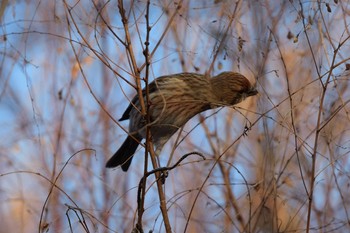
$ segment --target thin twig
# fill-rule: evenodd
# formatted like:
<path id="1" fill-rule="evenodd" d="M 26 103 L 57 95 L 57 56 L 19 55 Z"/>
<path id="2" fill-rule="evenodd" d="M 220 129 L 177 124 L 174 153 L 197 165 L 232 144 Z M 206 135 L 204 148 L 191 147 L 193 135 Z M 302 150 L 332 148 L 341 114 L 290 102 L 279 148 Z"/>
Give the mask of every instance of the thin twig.
<path id="1" fill-rule="evenodd" d="M 145 99 L 147 104 L 146 107 L 146 116 L 145 116 L 147 121 L 146 130 L 146 144 L 145 151 L 144 174 L 147 173 L 148 163 L 148 151 L 153 149 L 151 140 L 152 140 L 150 128 L 149 126 L 151 122 L 150 114 L 149 113 L 149 87 L 148 83 L 149 77 L 149 68 L 150 64 L 149 57 L 149 37 L 151 28 L 149 25 L 149 9 L 150 1 L 147 1 L 146 12 L 145 19 L 146 17 L 146 35 L 145 48 L 143 52 L 145 59 L 146 66 L 144 82 L 145 82 Z M 142 221 L 142 219 L 144 211 L 144 203 L 146 192 L 146 178 L 142 180 L 142 184 L 139 185 L 139 194 L 142 195 L 142 198 L 138 199 L 137 204 L 138 202 L 138 218 L 136 227 L 138 231 L 143 232 Z"/>
<path id="2" fill-rule="evenodd" d="M 306 28 L 304 18 L 302 18 L 304 28 L 304 32 L 306 36 L 309 47 L 314 60 L 315 66 L 316 71 L 317 71 L 320 82 L 322 85 L 322 92 L 320 100 L 319 108 L 317 117 L 316 130 L 313 149 L 312 156 L 312 166 L 310 174 L 310 183 L 308 199 L 309 199 L 308 205 L 307 218 L 306 232 L 308 233 L 310 230 L 311 218 L 313 202 L 313 198 L 315 182 L 316 176 L 315 177 L 316 169 L 317 151 L 320 133 L 322 128 L 322 124 L 321 119 L 324 106 L 324 102 L 330 78 L 331 78 L 335 63 L 335 60 L 337 56 L 338 52 L 341 47 L 342 43 L 339 43 L 337 48 L 334 51 L 334 52 L 329 72 L 325 82 L 322 82 L 321 75 L 319 72 L 318 67 L 316 62 L 311 44 L 309 40 L 308 34 Z M 299 1 L 301 9 L 301 14 L 303 14 L 303 6 L 301 1 Z"/>
<path id="3" fill-rule="evenodd" d="M 189 156 L 195 154 L 199 156 L 204 160 L 206 160 L 205 156 L 198 152 L 191 152 L 184 155 L 172 166 L 161 167 L 157 168 L 145 173 L 141 179 L 140 179 L 138 187 L 138 194 L 137 198 L 138 208 L 139 211 L 142 211 L 143 206 L 141 206 L 142 200 L 144 197 L 141 192 L 145 187 L 143 187 L 145 183 L 147 177 L 153 174 L 160 173 L 161 171 L 162 175 L 161 177 L 157 177 L 162 183 L 163 185 L 165 182 L 165 178 L 168 176 L 163 174 L 166 174 L 164 173 L 170 171 L 177 167 L 181 162 Z M 140 202 L 140 206 L 139 204 Z"/>
<path id="4" fill-rule="evenodd" d="M 229 178 L 229 173 L 228 171 L 223 164 L 218 158 L 218 151 L 217 151 L 215 146 L 210 138 L 210 131 L 208 126 L 204 120 L 203 120 L 201 125 L 202 125 L 209 141 L 209 144 L 213 153 L 215 157 L 214 159 L 218 161 L 219 168 L 222 174 L 227 194 L 227 199 L 231 204 L 233 208 L 236 213 L 236 219 L 239 223 L 240 227 L 237 227 L 240 232 L 243 232 L 244 229 L 246 224 L 242 215 L 239 207 L 236 201 L 236 198 L 231 188 Z"/>
<path id="5" fill-rule="evenodd" d="M 293 101 L 292 94 L 290 86 L 289 77 L 285 60 L 282 53 L 279 43 L 274 33 L 270 30 L 271 35 L 274 37 L 275 43 L 279 52 L 281 62 L 283 66 L 286 79 L 288 96 L 289 100 L 290 110 L 290 114 L 292 127 L 294 138 L 295 152 L 298 162 L 299 166 L 298 166 L 300 174 L 302 178 L 302 182 L 307 195 L 309 195 L 306 185 L 305 181 L 303 178 L 304 176 L 301 164 L 299 153 L 298 139 L 298 135 L 295 124 L 294 120 L 293 107 Z"/>

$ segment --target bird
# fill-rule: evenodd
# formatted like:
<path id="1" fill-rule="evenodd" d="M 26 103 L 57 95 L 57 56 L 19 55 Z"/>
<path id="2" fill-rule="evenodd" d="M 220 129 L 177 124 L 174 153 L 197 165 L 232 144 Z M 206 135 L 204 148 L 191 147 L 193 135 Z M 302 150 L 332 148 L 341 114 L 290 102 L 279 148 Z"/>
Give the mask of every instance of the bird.
<path id="1" fill-rule="evenodd" d="M 236 72 L 226 71 L 212 77 L 206 74 L 189 73 L 189 72 L 167 75 L 159 77 L 148 85 L 148 103 L 146 103 L 146 92 L 145 87 L 142 91 L 143 98 L 148 109 L 149 124 L 150 130 L 155 149 L 155 154 L 159 155 L 164 145 L 178 129 L 185 125 L 191 118 L 200 113 L 207 110 L 227 106 L 232 106 L 239 103 L 248 97 L 256 95 L 258 92 L 245 76 Z M 119 121 L 129 120 L 129 134 L 118 150 L 114 154 L 106 163 L 106 168 L 113 168 L 121 165 L 122 170 L 126 172 L 130 165 L 134 154 L 142 140 L 146 138 L 147 118 L 141 112 L 141 107 L 138 95 L 135 95 L 128 107 L 126 109 Z"/>

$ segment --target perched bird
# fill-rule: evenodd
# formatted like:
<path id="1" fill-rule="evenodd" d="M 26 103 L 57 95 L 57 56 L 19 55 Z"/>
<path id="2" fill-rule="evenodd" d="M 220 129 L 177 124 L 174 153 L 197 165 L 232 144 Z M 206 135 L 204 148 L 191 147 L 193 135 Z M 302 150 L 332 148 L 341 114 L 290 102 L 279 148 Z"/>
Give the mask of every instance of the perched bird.
<path id="1" fill-rule="evenodd" d="M 164 145 L 176 131 L 195 115 L 206 110 L 224 106 L 231 106 L 241 102 L 247 97 L 256 95 L 258 92 L 244 76 L 235 72 L 224 72 L 211 78 L 206 75 L 191 73 L 181 73 L 159 77 L 149 84 L 149 98 L 148 112 L 150 119 L 149 125 L 154 145 L 156 149 L 157 156 Z M 131 163 L 134 154 L 142 139 L 146 138 L 146 130 L 147 118 L 141 114 L 141 107 L 139 101 L 139 97 L 136 95 L 121 117 L 119 121 L 129 119 L 129 135 L 119 149 L 107 162 L 106 167 L 111 168 L 121 165 L 123 171 L 127 171 Z M 143 96 L 145 102 L 146 100 L 146 93 L 143 89 Z"/>

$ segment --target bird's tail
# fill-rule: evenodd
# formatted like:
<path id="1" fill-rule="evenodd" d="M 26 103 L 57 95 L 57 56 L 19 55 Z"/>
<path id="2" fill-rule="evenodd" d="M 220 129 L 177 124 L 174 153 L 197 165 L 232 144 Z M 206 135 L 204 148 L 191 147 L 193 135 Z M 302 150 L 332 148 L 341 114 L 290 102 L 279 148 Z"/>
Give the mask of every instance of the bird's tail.
<path id="1" fill-rule="evenodd" d="M 139 144 L 139 143 L 142 139 L 142 137 L 138 135 L 129 136 L 131 135 L 129 135 L 118 150 L 115 153 L 107 162 L 106 165 L 107 168 L 112 168 L 121 165 L 123 171 L 126 172 L 128 169 L 131 163 L 134 154 Z"/>

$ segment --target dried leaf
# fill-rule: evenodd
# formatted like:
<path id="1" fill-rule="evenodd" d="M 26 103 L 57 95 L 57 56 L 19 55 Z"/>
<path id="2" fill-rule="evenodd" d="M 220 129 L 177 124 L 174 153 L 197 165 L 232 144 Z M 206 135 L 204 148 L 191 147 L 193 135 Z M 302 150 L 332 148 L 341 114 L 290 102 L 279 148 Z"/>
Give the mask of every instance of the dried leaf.
<path id="1" fill-rule="evenodd" d="M 62 100 L 63 98 L 63 89 L 61 89 L 60 91 L 59 89 L 58 96 L 59 100 Z"/>
<path id="2" fill-rule="evenodd" d="M 350 64 L 348 63 L 345 64 L 346 69 L 344 70 L 350 70 Z"/>
<path id="3" fill-rule="evenodd" d="M 238 50 L 241 52 L 243 48 L 244 44 L 246 41 L 244 40 L 240 37 L 238 39 Z"/>
<path id="4" fill-rule="evenodd" d="M 293 43 L 297 43 L 298 41 L 298 37 L 294 37 L 293 42 Z"/>
<path id="5" fill-rule="evenodd" d="M 220 61 L 218 64 L 218 70 L 221 70 L 223 67 L 223 65 Z"/>
<path id="6" fill-rule="evenodd" d="M 313 23 L 313 19 L 310 14 L 308 17 L 308 24 L 312 25 Z"/>

